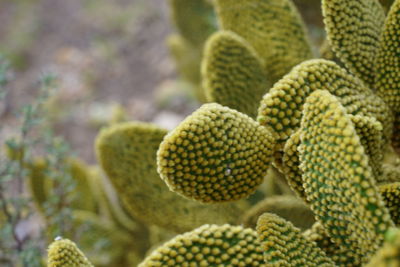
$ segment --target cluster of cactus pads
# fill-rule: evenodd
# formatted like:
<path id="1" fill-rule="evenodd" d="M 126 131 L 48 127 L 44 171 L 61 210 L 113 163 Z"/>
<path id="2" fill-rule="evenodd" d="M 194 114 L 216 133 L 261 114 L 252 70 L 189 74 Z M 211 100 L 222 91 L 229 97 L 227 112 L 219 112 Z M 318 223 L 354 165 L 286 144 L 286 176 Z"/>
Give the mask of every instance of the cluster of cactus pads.
<path id="1" fill-rule="evenodd" d="M 400 0 L 395 0 L 387 14 L 378 0 L 321 0 L 329 46 L 336 57 L 336 62 L 314 56 L 302 19 L 291 0 L 170 0 L 179 33 L 171 41 L 182 65 L 189 59 L 184 53 L 199 53 L 193 70 L 207 102 L 170 132 L 148 123 L 130 122 L 113 125 L 101 132 L 96 141 L 96 151 L 100 165 L 114 186 L 127 213 L 138 221 L 179 235 L 151 250 L 138 266 L 400 266 L 400 231 L 396 228 L 400 223 L 400 161 L 397 154 L 400 150 L 400 14 Z M 66 239 L 59 239 L 49 247 L 49 266 L 92 266 L 75 245 Z"/>

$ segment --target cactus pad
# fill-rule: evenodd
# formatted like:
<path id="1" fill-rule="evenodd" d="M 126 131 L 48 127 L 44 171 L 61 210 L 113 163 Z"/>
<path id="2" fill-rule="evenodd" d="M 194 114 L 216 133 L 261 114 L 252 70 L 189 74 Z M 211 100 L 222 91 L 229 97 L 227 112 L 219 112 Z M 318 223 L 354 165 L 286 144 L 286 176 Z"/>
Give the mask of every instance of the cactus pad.
<path id="1" fill-rule="evenodd" d="M 222 105 L 235 109 L 252 117 L 256 116 L 259 103 L 263 96 L 269 88 L 264 69 L 259 57 L 252 47 L 242 38 L 233 32 L 225 31 L 220 31 L 211 36 L 207 42 L 202 65 L 203 87 L 210 102 L 216 102 Z"/>
<path id="2" fill-rule="evenodd" d="M 257 235 L 255 231 L 251 229 L 238 226 L 226 225 L 221 226 L 213 225 L 205 225 L 190 232 L 178 236 L 163 245 L 157 249 L 149 256 L 145 260 L 139 267 L 172 266 L 253 266 L 267 267 L 263 262 L 263 256 L 260 245 L 257 239 Z"/>
<path id="3" fill-rule="evenodd" d="M 293 226 L 293 224 L 273 214 L 266 213 L 260 217 L 257 224 L 257 229 L 258 237 L 264 251 L 264 258 L 268 266 L 274 267 L 285 266 L 289 267 L 302 266 L 315 266 L 334 267 L 335 265 L 315 243 L 308 241 L 303 235 L 302 237 L 300 229 Z"/>
<path id="4" fill-rule="evenodd" d="M 352 73 L 359 77 L 369 85 L 373 85 L 374 81 L 374 60 L 379 47 L 379 38 L 385 18 L 384 11 L 378 0 L 323 0 L 322 4 L 325 26 L 330 43 L 336 55 L 346 66 Z"/>
<path id="5" fill-rule="evenodd" d="M 86 257 L 73 242 L 67 239 L 57 239 L 48 247 L 48 267 L 93 267 L 93 266 Z"/>
<path id="6" fill-rule="evenodd" d="M 265 63 L 271 82 L 275 82 L 288 72 L 292 67 L 305 60 L 310 59 L 312 55 L 304 24 L 295 6 L 291 0 L 216 0 L 215 3 L 218 16 L 223 30 L 229 30 L 237 33 L 249 42 L 255 49 Z"/>
<path id="7" fill-rule="evenodd" d="M 371 256 L 382 243 L 384 232 L 394 225 L 376 186 L 371 168 L 368 164 L 368 157 L 365 153 L 354 126 L 345 109 L 340 103 L 338 99 L 326 91 L 317 90 L 308 97 L 304 109 L 304 114 L 301 125 L 301 144 L 299 148 L 301 165 L 305 190 L 312 209 L 334 243 L 348 251 L 350 258 L 354 256 L 354 265 L 363 262 Z"/>
<path id="8" fill-rule="evenodd" d="M 167 131 L 149 123 L 129 122 L 115 125 L 102 131 L 96 141 L 97 156 L 102 167 L 115 187 L 128 211 L 134 216 L 149 224 L 154 224 L 178 232 L 187 231 L 206 223 L 232 223 L 237 220 L 235 216 L 239 211 L 237 205 L 231 204 L 208 206 L 184 198 L 170 191 L 157 172 L 157 164 L 156 159 L 157 149 Z"/>
<path id="9" fill-rule="evenodd" d="M 270 132 L 246 115 L 218 104 L 205 104 L 186 119 L 175 129 L 166 136 L 160 146 L 158 153 L 158 170 L 161 176 L 172 190 L 186 197 L 203 202 L 220 202 L 237 200 L 248 196 L 254 192 L 257 186 L 261 184 L 270 164 L 275 145 L 275 141 Z"/>
<path id="10" fill-rule="evenodd" d="M 400 112 L 400 55 L 399 50 L 400 42 L 399 38 L 400 24 L 400 1 L 397 0 L 392 6 L 386 20 L 381 39 L 381 44 L 375 65 L 376 69 L 375 83 L 375 87 L 378 91 L 378 93 L 391 108 L 395 112 Z"/>

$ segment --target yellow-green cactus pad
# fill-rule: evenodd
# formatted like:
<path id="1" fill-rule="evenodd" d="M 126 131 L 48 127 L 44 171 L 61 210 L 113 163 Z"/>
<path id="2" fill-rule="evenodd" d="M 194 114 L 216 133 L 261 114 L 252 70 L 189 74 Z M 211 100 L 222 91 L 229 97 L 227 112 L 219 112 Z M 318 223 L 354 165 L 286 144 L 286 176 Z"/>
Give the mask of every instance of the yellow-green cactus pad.
<path id="1" fill-rule="evenodd" d="M 265 64 L 266 71 L 268 71 L 271 82 L 275 82 L 288 72 L 293 67 L 299 63 L 312 57 L 312 55 L 304 24 L 296 8 L 291 0 L 216 0 L 215 3 L 218 16 L 222 29 L 232 31 L 243 37 L 251 44 L 261 57 Z"/>
<path id="2" fill-rule="evenodd" d="M 355 128 L 357 134 L 360 138 L 361 143 L 364 148 L 365 152 L 368 156 L 369 164 L 372 168 L 375 177 L 379 177 L 382 173 L 382 167 L 383 153 L 384 147 L 382 135 L 382 124 L 373 117 L 369 117 L 357 115 L 349 115 L 349 119 L 350 118 Z"/>
<path id="3" fill-rule="evenodd" d="M 388 209 L 390 213 L 391 217 L 397 227 L 398 226 L 400 225 L 400 182 L 395 182 L 397 183 L 392 183 L 384 185 L 379 186 L 379 191 L 382 196 L 386 206 Z"/>
<path id="4" fill-rule="evenodd" d="M 239 211 L 236 205 L 230 204 L 207 206 L 184 198 L 170 191 L 157 172 L 157 163 L 156 158 L 157 150 L 167 131 L 147 123 L 129 122 L 127 123 L 117 124 L 109 128 L 102 130 L 96 141 L 96 149 L 99 162 L 113 184 L 128 212 L 144 222 L 156 225 L 179 232 L 187 231 L 206 223 L 223 223 L 236 221 L 236 215 Z"/>
<path id="5" fill-rule="evenodd" d="M 214 10 L 211 4 L 205 0 L 170 0 L 170 4 L 172 13 L 172 17 L 174 21 L 178 31 L 183 37 L 194 45 L 201 46 L 210 34 L 211 34 L 216 30 L 217 26 Z"/>
<path id="6" fill-rule="evenodd" d="M 27 181 L 27 185 L 33 200 L 34 200 L 36 206 L 41 213 L 45 214 L 44 206 L 50 195 L 52 185 L 52 181 L 45 175 L 45 171 L 47 167 L 47 165 L 44 159 L 39 159 L 31 163 L 29 167 L 29 173 Z"/>
<path id="7" fill-rule="evenodd" d="M 269 84 L 266 78 L 265 72 L 259 57 L 252 47 L 242 38 L 233 32 L 225 31 L 220 31 L 211 36 L 206 44 L 202 66 L 203 87 L 209 102 L 216 102 L 222 105 L 235 109 L 252 117 L 256 116 L 259 103 L 269 88 Z"/>
<path id="8" fill-rule="evenodd" d="M 74 195 L 72 203 L 71 202 L 72 207 L 79 209 L 91 211 L 95 211 L 96 207 L 96 203 L 91 190 L 90 181 L 91 177 L 90 170 L 89 166 L 83 162 L 75 158 L 68 159 L 70 173 L 71 177 L 75 183 L 75 188 L 73 192 Z"/>
<path id="9" fill-rule="evenodd" d="M 285 176 L 288 183 L 290 187 L 295 193 L 299 197 L 304 200 L 305 203 L 308 203 L 307 197 L 304 191 L 302 175 L 302 172 L 299 166 L 300 162 L 298 148 L 301 142 L 300 139 L 300 129 L 293 134 L 291 136 L 286 143 L 284 147 L 284 154 L 282 158 L 282 162 L 281 169 Z"/>
<path id="10" fill-rule="evenodd" d="M 274 214 L 269 213 L 265 213 L 258 219 L 257 228 L 258 238 L 262 246 L 264 253 L 264 259 L 268 266 L 275 267 L 285 266 L 290 267 L 301 266 L 320 267 L 318 266 L 330 267 L 334 267 L 335 265 L 315 243 L 307 240 L 301 233 L 300 229 L 296 228 L 293 224 Z"/>
<path id="11" fill-rule="evenodd" d="M 188 198 L 207 203 L 238 200 L 250 196 L 262 182 L 271 162 L 275 145 L 275 141 L 270 132 L 246 115 L 232 109 L 214 103 L 212 104 L 205 104 L 187 118 L 176 128 L 166 136 L 160 146 L 157 157 L 158 161 L 158 170 L 161 176 L 172 190 Z"/>
<path id="12" fill-rule="evenodd" d="M 260 106 L 258 120 L 260 124 L 268 126 L 277 134 L 279 149 L 282 149 L 286 140 L 299 128 L 304 102 L 307 96 L 316 90 L 323 89 L 338 97 L 341 102 L 345 107 L 348 114 L 368 116 L 376 118 L 383 126 L 384 141 L 388 142 L 391 136 L 392 122 L 392 117 L 386 104 L 369 89 L 358 79 L 348 73 L 334 62 L 321 59 L 317 59 L 304 62 L 295 67 L 291 72 L 273 86 L 268 93 L 264 96 Z"/>
<path id="13" fill-rule="evenodd" d="M 225 224 L 221 226 L 213 225 L 205 225 L 190 232 L 178 236 L 163 245 L 157 249 L 140 264 L 139 267 L 178 266 L 238 266 L 257 266 L 264 267 L 268 266 L 263 261 L 263 256 L 260 244 L 257 239 L 257 233 L 252 229 L 239 226 L 233 226 Z"/>
<path id="14" fill-rule="evenodd" d="M 382 248 L 380 248 L 376 254 L 375 254 L 371 260 L 365 267 L 395 267 L 400 266 L 400 228 L 393 228 L 389 229 L 385 236 L 385 242 Z"/>
<path id="15" fill-rule="evenodd" d="M 300 201 L 296 197 L 288 195 L 281 195 L 269 197 L 258 203 L 249 210 L 244 214 L 243 223 L 245 227 L 255 228 L 258 218 L 263 214 L 267 212 L 269 213 L 273 213 L 293 223 L 297 227 L 303 230 L 307 229 L 312 226 L 315 221 L 312 211 L 305 204 Z"/>
<path id="16" fill-rule="evenodd" d="M 73 242 L 67 239 L 58 238 L 48 247 L 48 267 L 93 267 L 93 266 L 86 257 Z"/>
<path id="17" fill-rule="evenodd" d="M 400 55 L 399 51 L 400 43 L 399 35 L 400 29 L 400 1 L 397 0 L 392 6 L 387 17 L 381 39 L 380 48 L 375 64 L 376 70 L 375 83 L 375 87 L 378 91 L 378 93 L 391 108 L 395 112 L 400 112 Z"/>
<path id="18" fill-rule="evenodd" d="M 371 86 L 374 82 L 374 71 L 375 57 L 379 47 L 379 39 L 385 18 L 384 10 L 378 0 L 322 0 L 322 8 L 324 17 L 325 27 L 331 45 L 338 58 L 344 63 L 351 72 Z"/>
<path id="19" fill-rule="evenodd" d="M 304 107 L 303 118 L 301 123 L 300 168 L 302 169 L 305 192 L 318 221 L 322 224 L 333 242 L 348 252 L 349 259 L 355 264 L 363 263 L 372 256 L 382 243 L 385 231 L 394 225 L 389 213 L 375 183 L 371 168 L 368 164 L 368 158 L 357 134 L 354 126 L 344 107 L 340 103 L 338 99 L 326 91 L 317 90 L 308 97 Z"/>

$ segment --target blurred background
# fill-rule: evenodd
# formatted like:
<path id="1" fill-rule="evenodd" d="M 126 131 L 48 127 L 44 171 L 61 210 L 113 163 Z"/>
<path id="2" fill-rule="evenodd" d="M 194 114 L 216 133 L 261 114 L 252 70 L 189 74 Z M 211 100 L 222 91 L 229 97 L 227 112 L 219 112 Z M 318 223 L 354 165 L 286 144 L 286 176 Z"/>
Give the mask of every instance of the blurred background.
<path id="1" fill-rule="evenodd" d="M 175 63 L 171 58 L 165 40 L 175 31 L 171 18 L 167 0 L 15 0 L 11 1 L 0 0 L 0 52 L 10 61 L 13 72 L 5 107 L 2 112 L 2 119 L 13 129 L 13 112 L 26 103 L 36 94 L 38 76 L 50 71 L 58 76 L 58 90 L 51 100 L 49 116 L 57 133 L 65 138 L 77 156 L 90 163 L 94 163 L 93 140 L 100 127 L 114 115 L 123 114 L 130 120 L 151 121 L 170 129 L 200 105 L 191 91 L 179 80 L 175 68 Z M 308 25 L 310 34 L 315 42 L 319 44 L 324 38 L 318 0 L 296 0 L 298 5 Z"/>
<path id="2" fill-rule="evenodd" d="M 49 115 L 58 134 L 64 136 L 78 156 L 89 162 L 94 162 L 93 141 L 99 127 L 105 121 L 114 113 L 123 108 L 130 120 L 161 121 L 167 127 L 171 127 L 195 107 L 196 102 L 185 99 L 188 95 L 175 98 L 171 103 L 163 103 L 169 99 L 160 99 L 162 92 L 176 76 L 174 64 L 170 59 L 165 40 L 172 30 L 169 18 L 168 3 L 164 0 L 17 0 L 11 1 L 0 0 L 0 52 L 10 61 L 13 77 L 9 85 L 10 90 L 1 116 L 12 128 L 14 117 L 12 113 L 31 99 L 37 93 L 38 79 L 45 72 L 55 73 L 58 78 L 58 89 L 56 95 L 52 97 Z M 169 111 L 160 112 L 164 104 L 168 106 Z"/>

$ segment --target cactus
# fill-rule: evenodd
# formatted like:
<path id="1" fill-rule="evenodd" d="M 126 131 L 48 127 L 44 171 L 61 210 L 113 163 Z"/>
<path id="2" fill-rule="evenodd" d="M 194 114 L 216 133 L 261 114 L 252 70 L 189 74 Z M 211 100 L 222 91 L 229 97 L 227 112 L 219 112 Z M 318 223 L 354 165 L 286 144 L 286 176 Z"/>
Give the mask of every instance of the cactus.
<path id="1" fill-rule="evenodd" d="M 273 214 L 266 213 L 259 217 L 257 225 L 258 238 L 264 251 L 264 259 L 268 266 L 315 266 L 334 267 L 335 265 L 315 243 L 309 241 L 299 233 L 302 232 L 290 223 L 279 217 Z"/>
<path id="2" fill-rule="evenodd" d="M 73 242 L 67 239 L 58 238 L 48 247 L 48 266 L 51 267 L 81 267 L 93 267 L 93 266 L 86 257 Z"/>
<path id="3" fill-rule="evenodd" d="M 115 125 L 102 131 L 96 141 L 97 156 L 101 165 L 118 192 L 128 212 L 148 224 L 154 224 L 178 232 L 184 232 L 209 222 L 222 223 L 229 222 L 233 224 L 236 220 L 236 215 L 241 209 L 237 204 L 226 204 L 210 207 L 182 198 L 174 193 L 169 191 L 157 173 L 156 168 L 156 155 L 157 149 L 167 131 L 151 124 L 135 122 L 129 122 Z M 169 204 L 160 206 L 160 202 Z"/>
<path id="4" fill-rule="evenodd" d="M 144 262 L 139 265 L 140 267 L 165 266 L 268 266 L 263 263 L 263 257 L 261 249 L 258 242 L 256 232 L 249 228 L 244 228 L 240 226 L 233 226 L 225 224 L 221 226 L 213 225 L 205 225 L 190 232 L 178 236 L 163 245 L 149 255 Z"/>
<path id="5" fill-rule="evenodd" d="M 251 0 L 216 0 L 215 3 L 218 18 L 222 29 L 232 31 L 241 36 L 251 44 L 260 56 L 261 60 L 265 63 L 265 68 L 272 83 L 278 80 L 294 66 L 303 61 L 312 57 L 311 50 L 304 24 L 294 4 L 289 0 L 271 0 L 267 1 Z"/>
<path id="6" fill-rule="evenodd" d="M 204 203 L 230 201 L 237 200 L 253 193 L 258 185 L 260 185 L 272 159 L 272 152 L 275 145 L 274 138 L 268 130 L 262 127 L 249 117 L 239 112 L 217 104 L 205 104 L 185 120 L 173 131 L 166 136 L 160 146 L 157 154 L 158 170 L 161 176 L 172 190 L 187 197 Z"/>
<path id="7" fill-rule="evenodd" d="M 322 8 L 329 40 L 333 50 L 350 71 L 369 85 L 373 85 L 374 79 L 374 58 L 380 46 L 379 39 L 385 19 L 384 11 L 378 0 L 350 1 L 336 1 L 322 0 Z"/>
<path id="8" fill-rule="evenodd" d="M 197 54 L 202 56 L 202 83 L 209 100 L 218 102 L 203 105 L 169 133 L 153 125 L 135 122 L 115 125 L 103 130 L 96 141 L 97 156 L 102 167 L 110 179 L 129 213 L 143 222 L 156 225 L 162 236 L 168 237 L 171 231 L 182 233 L 157 248 L 146 257 L 139 266 L 371 266 L 392 262 L 397 265 L 397 232 L 393 233 L 393 228 L 399 225 L 399 185 L 400 179 L 399 158 L 392 146 L 398 148 L 399 109 L 397 36 L 400 0 L 395 1 L 387 16 L 377 0 L 348 1 L 338 0 L 324 0 L 322 4 L 329 45 L 342 65 L 326 59 L 313 59 L 303 23 L 293 4 L 288 0 L 214 0 L 221 31 L 214 33 L 205 19 L 200 24 L 181 25 L 180 39 L 199 49 L 206 41 L 206 50 Z M 272 196 L 257 204 L 243 216 L 244 210 L 236 201 L 247 198 L 257 191 L 271 167 L 284 176 L 295 195 Z M 288 220 L 296 220 L 297 212 L 309 209 L 314 213 L 316 223 L 303 233 Z M 231 225 L 244 222 L 254 228 L 254 220 L 259 217 L 256 230 Z M 193 29 L 210 29 L 197 32 L 183 30 L 183 26 Z M 288 209 L 276 199 L 287 199 Z M 296 197 L 305 203 L 293 204 Z M 255 121 L 257 101 L 261 101 Z M 277 213 L 260 215 L 264 211 Z"/>
<path id="9" fill-rule="evenodd" d="M 263 65 L 257 53 L 248 42 L 235 33 L 227 31 L 219 31 L 211 36 L 208 40 L 205 48 L 204 59 L 202 66 L 203 86 L 208 100 L 237 110 L 254 118 L 257 113 L 258 104 L 260 100 L 270 86 L 267 80 Z"/>

